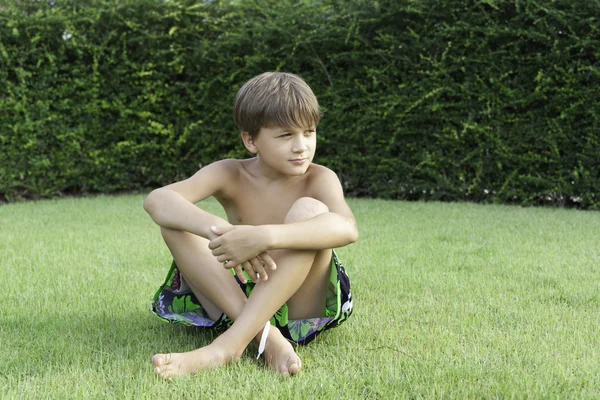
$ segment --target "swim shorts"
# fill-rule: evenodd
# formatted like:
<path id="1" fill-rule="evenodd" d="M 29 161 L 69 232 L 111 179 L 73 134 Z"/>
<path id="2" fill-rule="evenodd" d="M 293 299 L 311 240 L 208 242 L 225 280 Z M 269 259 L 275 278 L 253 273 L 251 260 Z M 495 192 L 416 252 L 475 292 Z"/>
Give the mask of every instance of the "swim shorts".
<path id="1" fill-rule="evenodd" d="M 321 332 L 340 325 L 351 315 L 353 306 L 349 279 L 345 272 L 345 268 L 340 264 L 336 253 L 332 252 L 330 280 L 326 303 L 326 316 L 322 318 L 316 318 L 297 320 L 289 320 L 287 303 L 283 305 L 270 320 L 271 325 L 276 326 L 287 339 L 302 345 L 307 344 L 317 337 Z M 152 312 L 165 321 L 172 323 L 179 323 L 184 325 L 216 329 L 228 329 L 233 321 L 224 314 L 217 321 L 211 320 L 203 307 L 191 290 L 177 267 L 176 262 L 173 260 L 165 281 L 154 296 L 151 306 Z M 250 279 L 245 285 L 233 274 L 243 293 L 249 296 L 255 285 Z"/>

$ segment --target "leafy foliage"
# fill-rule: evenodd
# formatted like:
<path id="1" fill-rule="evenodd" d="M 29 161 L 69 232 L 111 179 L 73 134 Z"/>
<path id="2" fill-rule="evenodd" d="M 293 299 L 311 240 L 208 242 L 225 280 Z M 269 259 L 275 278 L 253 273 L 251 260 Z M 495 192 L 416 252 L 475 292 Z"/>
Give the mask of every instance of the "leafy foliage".
<path id="1" fill-rule="evenodd" d="M 267 70 L 284 70 L 300 74 L 312 86 L 324 109 L 317 160 L 337 171 L 348 195 L 404 199 L 459 200 L 600 208 L 600 102 L 596 92 L 600 82 L 600 3 L 587 1 L 555 2 L 484 0 L 350 0 L 261 0 L 247 1 L 76 0 L 51 2 L 21 1 L 3 5 L 0 22 L 0 197 L 9 200 L 77 193 L 109 192 L 156 187 L 190 175 L 200 166 L 220 158 L 246 156 L 231 118 L 232 101 L 238 88 L 250 77 Z"/>

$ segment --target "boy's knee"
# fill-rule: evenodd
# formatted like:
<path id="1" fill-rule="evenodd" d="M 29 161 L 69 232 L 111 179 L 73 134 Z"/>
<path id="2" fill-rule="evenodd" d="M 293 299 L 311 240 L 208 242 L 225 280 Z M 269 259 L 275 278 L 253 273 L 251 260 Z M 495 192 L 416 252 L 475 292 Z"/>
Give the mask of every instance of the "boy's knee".
<path id="1" fill-rule="evenodd" d="M 162 226 L 160 227 L 162 236 L 164 240 L 168 240 L 169 238 L 173 238 L 174 236 L 182 233 L 182 231 L 172 229 L 163 227 Z"/>
<path id="2" fill-rule="evenodd" d="M 284 223 L 291 223 L 303 221 L 314 217 L 321 214 L 325 213 L 329 211 L 328 207 L 320 201 L 313 198 L 307 197 L 303 197 L 297 200 L 296 200 L 288 212 L 284 220 Z"/>

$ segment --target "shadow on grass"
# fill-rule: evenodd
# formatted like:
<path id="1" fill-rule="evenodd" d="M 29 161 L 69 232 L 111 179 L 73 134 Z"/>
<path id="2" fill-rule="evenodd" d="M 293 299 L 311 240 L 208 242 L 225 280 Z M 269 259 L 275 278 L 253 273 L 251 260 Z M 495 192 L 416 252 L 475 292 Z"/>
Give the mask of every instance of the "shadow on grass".
<path id="1" fill-rule="evenodd" d="M 152 354 L 164 352 L 183 352 L 207 345 L 213 341 L 217 333 L 209 330 L 164 323 L 150 314 L 134 312 L 100 312 L 94 313 L 77 313 L 36 318 L 32 316 L 11 316 L 2 318 L 0 325 L 0 339 L 2 337 L 3 371 L 0 375 L 17 377 L 42 375 L 50 371 L 76 369 L 105 370 L 137 370 L 141 365 L 149 365 Z"/>

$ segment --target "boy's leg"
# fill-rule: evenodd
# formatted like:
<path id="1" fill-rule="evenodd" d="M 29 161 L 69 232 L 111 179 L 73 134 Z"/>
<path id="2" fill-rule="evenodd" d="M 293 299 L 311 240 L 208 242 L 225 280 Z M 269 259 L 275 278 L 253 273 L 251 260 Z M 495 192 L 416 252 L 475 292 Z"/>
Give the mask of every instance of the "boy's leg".
<path id="1" fill-rule="evenodd" d="M 232 326 L 221 337 L 230 344 L 244 348 L 251 339 L 257 334 L 276 311 L 285 303 L 303 286 L 304 282 L 313 283 L 318 286 L 323 286 L 321 282 L 305 281 L 309 273 L 320 272 L 319 277 L 324 277 L 322 270 L 328 268 L 329 260 L 325 258 L 331 255 L 331 250 L 279 250 L 270 252 L 277 265 L 277 270 L 269 272 L 269 281 L 257 283 L 242 312 Z M 290 223 L 308 219 L 328 211 L 327 206 L 317 200 L 310 198 L 301 198 L 295 202 L 285 219 L 284 223 Z M 324 313 L 326 292 L 316 299 L 302 299 L 308 304 L 308 308 L 320 314 L 307 316 L 314 317 Z M 308 292 L 313 292 L 313 288 L 302 288 Z M 321 265 L 315 265 L 315 261 L 321 263 Z"/>
<path id="2" fill-rule="evenodd" d="M 235 321 L 243 309 L 247 299 L 229 270 L 224 269 L 221 263 L 219 263 L 208 248 L 208 240 L 190 233 L 161 227 L 161 233 L 183 276 L 190 287 L 209 315 L 210 319 L 217 320 L 223 312 Z M 265 350 L 265 358 L 270 366 L 278 372 L 286 374 L 287 365 L 283 365 L 280 359 L 284 358 L 290 363 L 296 363 L 298 370 L 301 366 L 301 362 L 287 341 L 277 329 L 271 329 L 268 338 L 269 345 Z M 203 357 L 197 357 L 199 361 L 204 358 L 211 358 L 211 362 L 195 363 L 193 368 L 177 368 L 182 375 L 194 369 L 199 369 L 224 364 L 238 358 L 242 354 L 221 352 L 212 355 L 205 351 Z M 156 372 L 163 376 L 170 372 L 162 366 L 177 358 L 177 354 L 157 354 L 152 359 Z M 255 340 L 257 347 L 262 335 L 262 331 L 256 335 Z"/>
<path id="3" fill-rule="evenodd" d="M 222 264 L 217 261 L 208 247 L 209 240 L 190 233 L 161 227 L 161 233 L 178 267 L 186 281 L 209 315 L 211 319 L 216 320 L 224 313 L 232 318 L 240 313 L 246 301 L 246 297 L 233 277 L 230 271 L 223 268 Z"/>
<path id="4" fill-rule="evenodd" d="M 332 250 L 317 251 L 311 250 L 278 250 L 270 253 L 278 265 L 277 271 L 270 271 L 268 281 L 258 283 L 240 313 L 239 306 L 225 302 L 223 309 L 230 316 L 237 314 L 234 324 L 210 345 L 191 352 L 168 355 L 158 355 L 159 359 L 153 359 L 161 376 L 169 377 L 188 373 L 214 365 L 223 363 L 222 357 L 238 358 L 252 339 L 259 334 L 266 323 L 282 304 L 289 300 L 300 289 L 299 294 L 315 294 L 319 288 L 325 287 L 320 297 L 302 299 L 308 304 L 302 306 L 299 295 L 292 300 L 293 317 L 312 312 L 318 312 L 318 315 L 308 315 L 312 317 L 320 316 L 324 311 L 326 285 L 324 281 L 328 268 Z M 289 343 L 285 342 L 289 349 L 282 349 L 283 343 L 274 339 L 269 335 L 265 355 L 275 354 L 277 367 L 282 374 L 295 373 L 300 369 L 300 362 Z M 328 210 L 324 204 L 312 198 L 302 198 L 295 202 L 286 217 L 285 223 L 295 222 L 311 218 Z M 221 298 L 224 292 L 215 291 L 216 286 L 211 272 L 210 276 L 200 276 L 192 275 L 187 281 L 193 285 L 199 286 L 201 281 L 208 282 L 201 286 L 213 286 L 206 292 L 201 291 L 205 288 L 195 287 L 221 308 Z M 314 270 L 316 278 L 306 281 L 307 275 Z M 224 309 L 232 307 L 232 315 Z M 185 277 L 187 271 L 182 271 Z"/>
<path id="5" fill-rule="evenodd" d="M 325 317 L 325 310 L 326 298 L 330 277 L 330 268 L 332 253 L 331 249 L 315 251 L 314 257 L 309 273 L 300 286 L 287 301 L 289 319 L 295 320 L 321 317 Z M 318 215 L 329 211 L 328 207 L 318 200 L 311 198 L 302 198 L 295 202 L 288 213 L 285 218 L 284 223 L 289 223 L 300 222 L 314 217 Z M 283 257 L 290 256 L 289 250 L 283 253 Z"/>
<path id="6" fill-rule="evenodd" d="M 241 312 L 247 300 L 245 295 L 240 288 L 230 270 L 224 269 L 212 254 L 208 247 L 208 240 L 190 233 L 166 228 L 161 228 L 162 235 L 181 272 L 187 283 L 206 311 L 211 319 L 216 320 L 224 313 L 234 321 Z M 268 338 L 279 336 L 281 340 L 285 340 L 278 330 L 273 330 Z M 258 334 L 255 340 L 257 344 L 261 340 Z"/>

